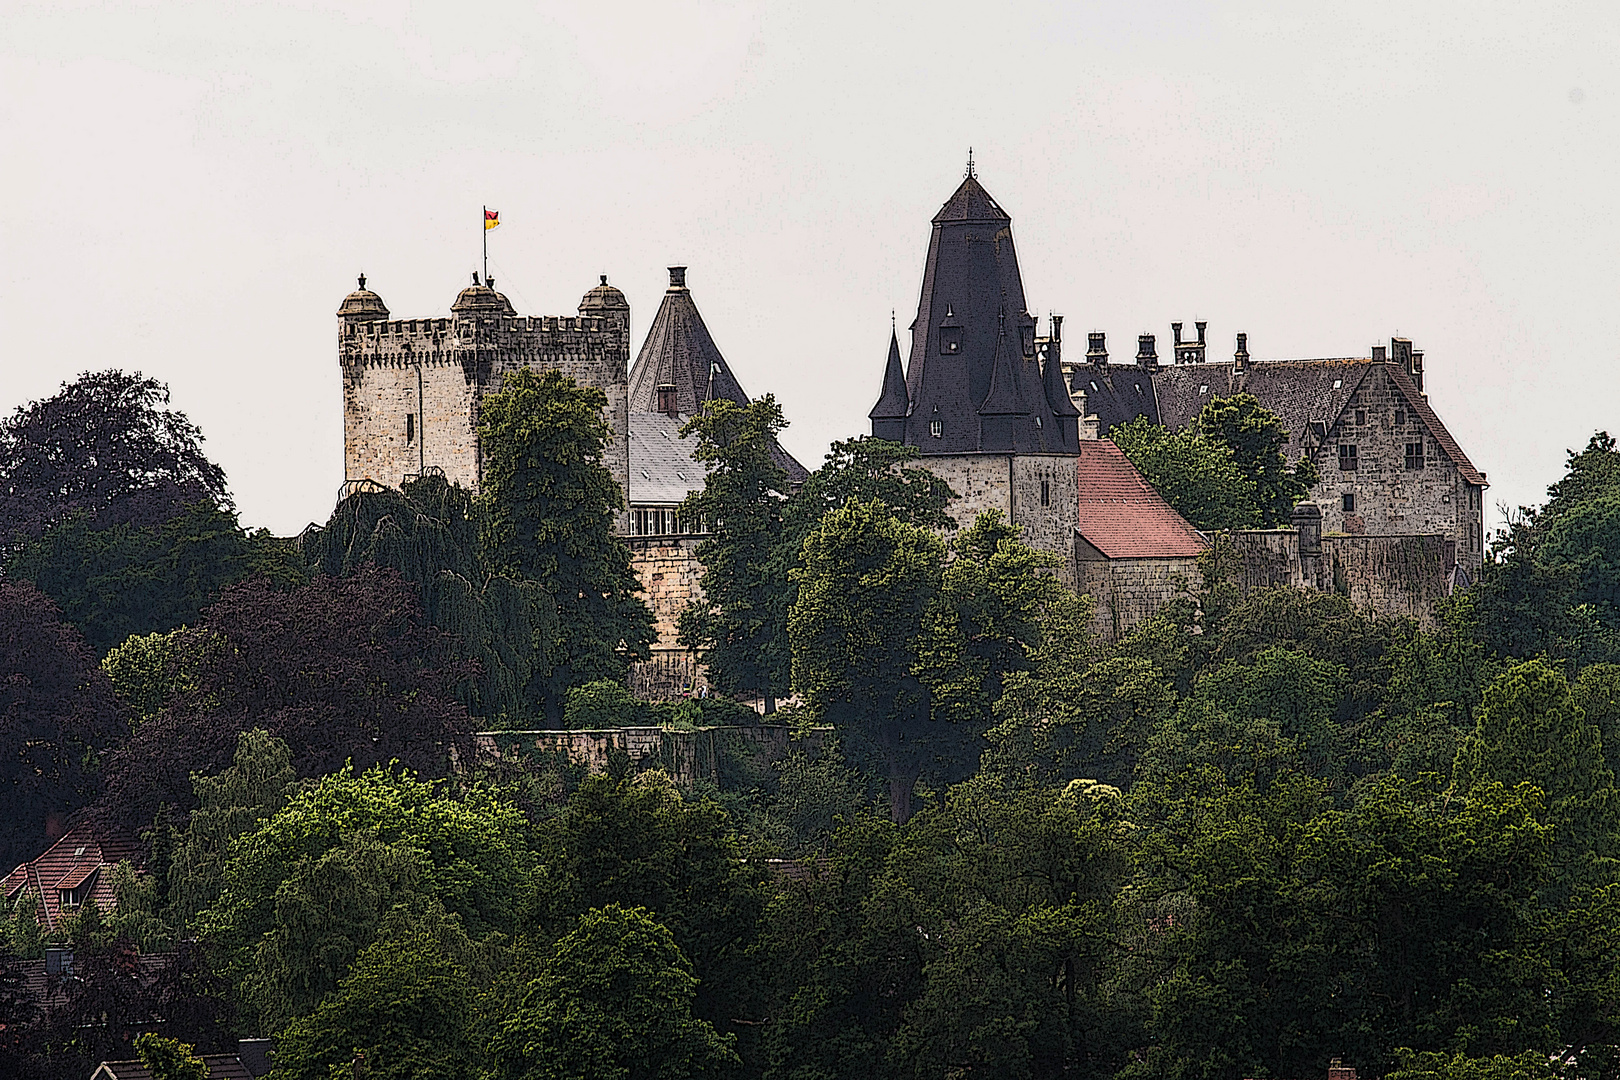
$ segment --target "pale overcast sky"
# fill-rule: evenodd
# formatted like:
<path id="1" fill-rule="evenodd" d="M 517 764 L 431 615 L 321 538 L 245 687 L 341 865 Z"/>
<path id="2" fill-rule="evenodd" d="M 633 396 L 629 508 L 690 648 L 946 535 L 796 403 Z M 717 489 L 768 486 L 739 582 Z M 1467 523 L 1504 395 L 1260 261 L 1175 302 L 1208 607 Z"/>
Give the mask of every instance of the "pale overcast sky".
<path id="1" fill-rule="evenodd" d="M 1106 330 L 1115 356 L 1133 355 L 1135 335 L 1205 318 L 1217 357 L 1245 330 L 1256 358 L 1362 355 L 1397 333 L 1425 350 L 1431 401 L 1504 503 L 1534 502 L 1596 428 L 1620 429 L 1614 300 L 1620 287 L 1620 228 L 1611 209 L 1620 159 L 1620 4 L 1523 2 L 885 4 L 876 2 L 539 4 L 2 2 L 0 17 L 0 410 L 48 394 L 80 371 L 118 365 L 164 379 L 227 472 L 245 523 L 287 534 L 328 515 L 342 477 L 342 415 L 334 311 L 362 269 L 397 318 L 443 315 L 479 258 L 481 206 L 499 208 L 504 226 L 490 236 L 496 281 L 524 314 L 570 314 L 600 272 L 628 293 L 637 347 L 678 262 L 716 340 L 749 393 L 775 392 L 793 423 L 784 442 L 813 467 L 830 440 L 861 433 L 878 390 L 893 308 L 903 329 L 915 312 L 930 218 L 956 185 L 972 145 L 982 182 L 1011 215 L 1031 310 L 1064 313 L 1071 352 L 1090 329 Z"/>

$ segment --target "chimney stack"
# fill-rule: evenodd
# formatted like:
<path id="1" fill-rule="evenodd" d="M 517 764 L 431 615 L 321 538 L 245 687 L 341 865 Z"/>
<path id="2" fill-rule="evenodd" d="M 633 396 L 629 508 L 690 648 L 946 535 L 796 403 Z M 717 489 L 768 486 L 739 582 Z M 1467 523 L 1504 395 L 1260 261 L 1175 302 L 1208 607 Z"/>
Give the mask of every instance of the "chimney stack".
<path id="1" fill-rule="evenodd" d="M 1108 355 L 1106 347 L 1106 334 L 1102 332 L 1090 332 L 1088 336 L 1088 348 L 1086 356 L 1088 363 L 1105 367 L 1108 363 Z"/>
<path id="2" fill-rule="evenodd" d="M 1234 354 L 1234 370 L 1237 374 L 1247 370 L 1250 360 L 1250 355 L 1247 349 L 1247 333 L 1237 333 L 1236 338 L 1236 348 Z"/>
<path id="3" fill-rule="evenodd" d="M 1372 361 L 1376 363 L 1386 362 L 1386 348 L 1380 344 L 1372 347 Z"/>
<path id="4" fill-rule="evenodd" d="M 1174 341 L 1174 361 L 1177 365 L 1202 363 L 1206 360 L 1205 337 L 1207 322 L 1195 322 L 1197 333 L 1197 341 L 1183 341 L 1182 333 L 1184 324 L 1180 322 L 1171 323 Z"/>
<path id="5" fill-rule="evenodd" d="M 1145 369 L 1153 369 L 1159 366 L 1155 348 L 1155 336 L 1151 334 L 1141 334 L 1139 338 L 1139 350 L 1136 358 L 1138 365 Z"/>
<path id="6" fill-rule="evenodd" d="M 686 289 L 685 277 L 686 266 L 672 266 L 668 268 L 670 276 L 670 289 Z"/>

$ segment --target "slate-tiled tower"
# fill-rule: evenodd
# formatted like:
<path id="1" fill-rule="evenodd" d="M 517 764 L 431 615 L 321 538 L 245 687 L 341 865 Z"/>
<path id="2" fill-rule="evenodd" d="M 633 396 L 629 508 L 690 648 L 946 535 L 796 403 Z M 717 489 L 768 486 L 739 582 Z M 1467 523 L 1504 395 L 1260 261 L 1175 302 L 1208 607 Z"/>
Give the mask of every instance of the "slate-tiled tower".
<path id="1" fill-rule="evenodd" d="M 971 167 L 959 186 L 934 217 L 905 381 L 903 406 L 893 378 L 898 368 L 898 342 L 892 341 L 881 399 L 870 415 L 876 434 L 912 445 L 928 456 L 973 453 L 1074 453 L 1078 448 L 1078 416 L 1062 375 L 1059 333 L 1038 340 L 1036 322 L 1027 309 L 1009 217 L 979 182 Z"/>
<path id="2" fill-rule="evenodd" d="M 869 413 L 873 436 L 906 443 L 921 452 L 923 464 L 951 485 L 958 495 L 949 510 L 965 526 L 984 510 L 997 510 L 1020 527 L 1028 543 L 1061 556 L 1060 577 L 1073 585 L 1080 417 L 1061 367 L 1061 318 L 1053 317 L 1048 335 L 1039 337 L 1036 319 L 1028 312 L 1008 215 L 980 184 L 970 163 L 965 178 L 933 218 L 916 318 L 911 327 L 910 361 L 902 373 L 898 336 L 891 336 L 879 400 Z"/>

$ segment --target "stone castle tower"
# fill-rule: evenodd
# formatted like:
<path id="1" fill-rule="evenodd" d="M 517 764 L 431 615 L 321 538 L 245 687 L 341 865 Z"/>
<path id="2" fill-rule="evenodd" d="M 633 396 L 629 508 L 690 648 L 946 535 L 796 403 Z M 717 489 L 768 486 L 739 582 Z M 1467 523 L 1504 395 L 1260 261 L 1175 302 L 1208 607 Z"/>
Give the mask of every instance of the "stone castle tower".
<path id="1" fill-rule="evenodd" d="M 1027 543 L 1061 556 L 1060 578 L 1072 586 L 1076 580 L 1077 460 L 1081 449 L 1080 414 L 1072 401 L 1061 363 L 1060 317 L 1052 317 L 1050 336 L 1038 337 L 1036 320 L 1028 313 L 1012 235 L 1010 217 L 979 183 L 970 163 L 968 174 L 933 219 L 916 319 L 913 323 L 909 364 L 903 369 L 897 336 L 891 336 L 879 400 L 869 414 L 873 436 L 905 443 L 920 452 L 920 464 L 948 482 L 960 497 L 947 509 L 961 526 L 993 508 L 1023 528 Z"/>
<path id="2" fill-rule="evenodd" d="M 338 350 L 343 377 L 346 483 L 368 479 L 393 487 L 429 469 L 441 469 L 446 478 L 475 491 L 479 486 L 481 463 L 476 425 L 482 396 L 499 388 L 507 372 L 523 367 L 560 371 L 607 393 L 605 416 L 614 436 L 605 462 L 623 490 L 629 491 L 628 370 L 630 347 L 629 307 L 622 293 L 603 279 L 582 298 L 578 316 L 519 316 L 504 295 L 475 279 L 457 295 L 448 318 L 393 319 L 379 294 L 366 288 L 365 277 L 340 306 Z"/>

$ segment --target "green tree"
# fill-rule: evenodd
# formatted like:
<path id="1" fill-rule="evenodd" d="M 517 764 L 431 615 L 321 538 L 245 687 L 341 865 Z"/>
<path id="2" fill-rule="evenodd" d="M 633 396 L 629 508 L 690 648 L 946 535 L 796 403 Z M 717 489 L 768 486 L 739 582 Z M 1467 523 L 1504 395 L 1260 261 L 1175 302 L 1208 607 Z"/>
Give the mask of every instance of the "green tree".
<path id="1" fill-rule="evenodd" d="M 364 484 L 339 503 L 324 527 L 307 530 L 301 541 L 303 556 L 314 571 L 333 576 L 351 575 L 370 565 L 394 568 L 418 590 L 427 621 L 456 636 L 459 656 L 477 663 L 478 671 L 460 690 L 461 699 L 471 712 L 494 724 L 519 725 L 543 704 L 536 697 L 550 668 L 549 649 L 558 632 L 555 603 L 543 585 L 521 577 L 489 573 L 479 556 L 477 515 L 471 495 L 438 475 L 428 474 L 405 482 L 399 490 Z"/>
<path id="2" fill-rule="evenodd" d="M 838 726 L 852 742 L 871 748 L 883 762 L 889 780 L 891 815 L 899 823 L 910 817 L 913 789 L 936 733 L 931 727 L 929 693 L 916 673 L 926 618 L 939 595 L 944 551 L 942 541 L 923 528 L 900 521 L 876 500 L 859 500 L 828 513 L 805 540 L 802 567 L 794 571 L 799 593 L 788 618 L 795 684 L 819 717 Z"/>
<path id="3" fill-rule="evenodd" d="M 153 719 L 177 696 L 198 690 L 197 677 L 204 650 L 217 644 L 217 639 L 181 630 L 132 635 L 110 650 L 102 659 L 101 666 L 111 683 L 114 694 L 132 711 L 137 722 Z"/>
<path id="4" fill-rule="evenodd" d="M 1533 784 L 1545 793 L 1547 818 L 1556 828 L 1553 850 L 1554 864 L 1563 891 L 1584 883 L 1613 880 L 1620 843 L 1620 795 L 1604 758 L 1601 734 L 1582 711 L 1562 673 L 1541 659 L 1510 667 L 1485 689 L 1475 729 L 1458 751 L 1452 781 L 1459 792 L 1467 792 L 1479 783 Z"/>
<path id="5" fill-rule="evenodd" d="M 457 1080 L 472 1075 L 479 1055 L 472 1028 L 475 988 L 466 970 L 447 954 L 436 937 L 418 932 L 374 942 L 359 953 L 330 996 L 309 1013 L 292 1021 L 282 1032 L 276 1050 L 273 1080 L 325 1080 L 336 1069 L 363 1061 L 366 1076 L 378 1080 Z"/>
<path id="6" fill-rule="evenodd" d="M 171 917 L 177 925 L 190 925 L 197 914 L 215 903 L 223 886 L 225 858 L 233 841 L 254 830 L 284 807 L 296 778 L 287 744 L 260 728 L 240 733 L 232 765 L 214 777 L 194 776 L 192 782 L 199 803 L 183 830 L 174 829 L 168 873 L 168 892 Z"/>
<path id="7" fill-rule="evenodd" d="M 1196 422 L 1197 433 L 1228 446 L 1237 469 L 1253 484 L 1260 528 L 1272 528 L 1289 524 L 1293 506 L 1306 496 L 1319 477 L 1314 464 L 1303 456 L 1291 466 L 1284 457 L 1290 434 L 1282 420 L 1249 394 L 1241 393 L 1227 398 L 1214 398 L 1203 407 Z"/>
<path id="8" fill-rule="evenodd" d="M 954 531 L 957 523 L 945 510 L 956 494 L 945 481 L 928 469 L 909 464 L 922 456 L 916 448 L 900 443 L 866 436 L 832 443 L 824 462 L 794 494 L 785 511 L 785 545 L 795 562 L 805 539 L 827 513 L 856 501 L 875 501 L 886 507 L 891 515 L 905 523 L 939 531 Z"/>
<path id="9" fill-rule="evenodd" d="M 553 824 L 540 835 L 539 852 L 545 871 L 542 900 L 545 926 L 560 935 L 584 912 L 619 902 L 644 908 L 673 932 L 681 952 L 690 959 L 700 980 L 695 999 L 696 1014 L 724 1033 L 745 1032 L 759 1020 L 754 963 L 748 955 L 767 894 L 762 866 L 746 863 L 731 822 L 716 803 L 683 797 L 662 771 L 649 771 L 632 778 L 590 777 Z"/>
<path id="10" fill-rule="evenodd" d="M 1558 1080 L 1561 1074 L 1547 1054 L 1534 1050 L 1527 1050 L 1517 1054 L 1496 1054 L 1474 1058 L 1461 1051 L 1450 1053 L 1435 1051 L 1417 1052 L 1403 1048 L 1397 1052 L 1397 1068 L 1385 1074 L 1387 1080 Z"/>
<path id="11" fill-rule="evenodd" d="M 576 925 L 547 952 L 536 974 L 523 985 L 510 1012 L 499 1021 L 490 1044 L 491 1075 L 498 1080 L 571 1080 L 578 1077 L 599 1077 L 605 1080 L 658 1080 L 725 1076 L 739 1064 L 732 1037 L 720 1036 L 711 1025 L 691 1014 L 698 981 L 670 931 L 643 909 L 611 904 L 582 913 Z"/>
<path id="12" fill-rule="evenodd" d="M 1168 504 L 1200 531 L 1257 527 L 1261 521 L 1255 479 L 1240 469 L 1229 444 L 1193 426 L 1172 433 L 1141 415 L 1126 424 L 1113 427 L 1108 435 L 1149 483 L 1163 496 Z"/>
<path id="13" fill-rule="evenodd" d="M 164 1038 L 150 1032 L 137 1035 L 134 1045 L 137 1055 L 154 1080 L 206 1080 L 208 1069 L 204 1060 L 195 1053 L 193 1047 L 176 1039 Z"/>
<path id="14" fill-rule="evenodd" d="M 766 714 L 775 713 L 775 698 L 790 691 L 791 660 L 786 631 L 788 584 L 778 553 L 783 540 L 783 509 L 791 494 L 786 473 L 773 459 L 776 435 L 787 425 L 780 407 L 770 395 L 742 405 L 722 398 L 711 402 L 683 428 L 683 435 L 697 438 L 693 457 L 707 468 L 704 487 L 689 495 L 681 510 L 688 520 L 704 520 L 708 534 L 695 553 L 703 567 L 701 599 L 692 600 L 680 615 L 680 640 L 686 647 L 703 652 L 709 680 L 720 692 L 758 694 L 764 701 Z"/>
<path id="15" fill-rule="evenodd" d="M 363 773 L 338 772 L 293 795 L 280 811 L 229 845 L 220 897 L 200 919 L 207 937 L 221 952 L 242 999 L 256 1010 L 266 1031 L 310 1010 L 335 987 L 340 974 L 360 951 L 377 939 L 384 919 L 397 905 L 429 900 L 457 918 L 472 940 L 511 930 L 529 857 L 520 843 L 526 828 L 520 812 L 482 787 L 472 787 L 456 799 L 432 783 L 374 768 Z"/>
<path id="16" fill-rule="evenodd" d="M 567 375 L 524 368 L 507 375 L 501 390 L 483 398 L 478 425 L 483 467 L 481 551 L 491 571 L 538 581 L 556 602 L 560 634 L 541 696 L 548 721 L 559 720 L 567 687 L 603 678 L 623 678 L 629 660 L 645 659 L 656 636 L 624 543 L 614 532 L 615 515 L 623 506 L 623 493 L 602 460 L 612 432 L 601 416 L 607 400 L 600 389 L 579 386 Z"/>

